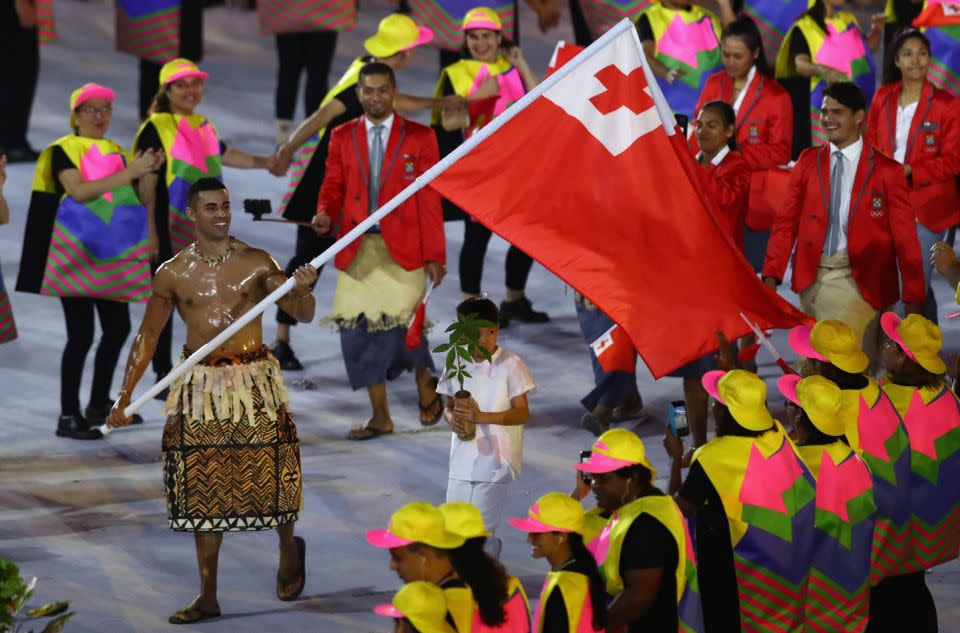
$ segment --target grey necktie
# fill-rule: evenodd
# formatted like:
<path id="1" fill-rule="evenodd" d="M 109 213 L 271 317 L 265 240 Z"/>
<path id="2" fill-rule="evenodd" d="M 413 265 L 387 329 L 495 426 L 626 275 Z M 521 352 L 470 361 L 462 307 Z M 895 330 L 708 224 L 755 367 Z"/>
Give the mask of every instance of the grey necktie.
<path id="1" fill-rule="evenodd" d="M 828 256 L 835 255 L 839 248 L 839 237 L 842 230 L 840 215 L 841 211 L 841 201 L 843 186 L 844 166 L 845 158 L 840 150 L 833 152 L 834 162 L 830 180 L 831 192 L 827 236 L 824 246 L 824 254 Z"/>
<path id="2" fill-rule="evenodd" d="M 375 125 L 370 129 L 374 136 L 369 161 L 370 166 L 368 192 L 369 201 L 368 210 L 370 214 L 374 213 L 378 207 L 378 202 L 380 173 L 382 165 L 384 151 L 382 135 L 385 128 L 385 125 Z"/>

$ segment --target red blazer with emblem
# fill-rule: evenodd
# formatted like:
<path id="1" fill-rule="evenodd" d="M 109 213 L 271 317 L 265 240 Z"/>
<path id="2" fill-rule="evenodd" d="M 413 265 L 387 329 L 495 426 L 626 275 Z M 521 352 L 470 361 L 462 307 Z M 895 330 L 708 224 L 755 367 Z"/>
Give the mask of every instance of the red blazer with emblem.
<path id="1" fill-rule="evenodd" d="M 911 166 L 912 174 L 909 183 L 910 201 L 918 221 L 932 231 L 940 232 L 960 223 L 960 194 L 956 178 L 960 171 L 960 100 L 926 82 L 922 91 L 912 122 L 908 138 L 905 163 Z M 902 82 L 898 81 L 881 86 L 874 97 L 869 111 L 865 138 L 884 154 L 893 158 L 896 144 L 898 102 L 902 89 Z"/>
<path id="2" fill-rule="evenodd" d="M 920 249 L 913 212 L 910 208 L 903 166 L 864 142 L 853 185 L 848 223 L 847 246 L 853 277 L 864 300 L 878 310 L 891 306 L 900 299 L 900 279 L 903 287 L 903 302 L 923 304 L 925 293 Z M 782 280 L 795 243 L 792 289 L 799 294 L 816 280 L 826 234 L 829 215 L 830 183 L 830 144 L 806 149 L 801 154 L 791 175 L 787 197 L 775 221 L 768 245 L 762 275 Z"/>
<path id="3" fill-rule="evenodd" d="M 747 91 L 737 115 L 736 139 L 739 151 L 743 159 L 755 173 L 751 178 L 746 224 L 756 230 L 770 229 L 777 210 L 764 203 L 763 191 L 767 185 L 766 170 L 789 163 L 791 159 L 793 136 L 793 109 L 789 95 L 776 81 L 757 72 Z M 733 80 L 725 70 L 710 75 L 706 82 L 695 109 L 695 118 L 705 103 L 718 99 L 733 104 Z M 696 149 L 695 137 L 692 143 Z"/>
<path id="4" fill-rule="evenodd" d="M 317 213 L 326 212 L 332 219 L 332 225 L 337 237 L 343 236 L 368 217 L 368 195 L 369 161 L 366 128 L 363 116 L 334 128 L 331 134 L 324 180 L 319 194 Z M 395 262 L 406 270 L 414 270 L 429 262 L 445 263 L 445 242 L 440 195 L 426 186 L 380 221 L 380 231 Z M 438 144 L 432 129 L 395 114 L 385 151 L 380 177 L 379 205 L 383 205 L 439 160 Z M 361 236 L 335 256 L 335 266 L 342 271 L 352 262 L 364 237 Z"/>
<path id="5" fill-rule="evenodd" d="M 744 226 L 747 213 L 747 202 L 751 173 L 751 169 L 738 151 L 729 151 L 719 165 L 709 164 L 705 167 L 697 164 L 697 172 L 699 180 L 709 200 L 714 203 L 724 227 L 733 239 L 740 250 L 744 250 Z"/>

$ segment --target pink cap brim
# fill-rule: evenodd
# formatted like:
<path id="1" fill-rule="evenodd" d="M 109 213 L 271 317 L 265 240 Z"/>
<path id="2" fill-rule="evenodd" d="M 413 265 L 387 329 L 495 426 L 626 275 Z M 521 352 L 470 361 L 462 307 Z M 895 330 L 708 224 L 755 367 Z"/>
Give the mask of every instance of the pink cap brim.
<path id="1" fill-rule="evenodd" d="M 105 99 L 112 103 L 115 101 L 116 96 L 113 90 L 103 86 L 93 86 L 83 91 L 78 97 L 74 106 L 74 110 L 84 102 L 92 99 L 101 98 Z"/>
<path id="2" fill-rule="evenodd" d="M 375 547 L 385 549 L 389 549 L 407 546 L 415 542 L 411 540 L 403 539 L 394 535 L 387 530 L 369 530 L 366 534 L 366 539 L 368 543 Z"/>
<path id="3" fill-rule="evenodd" d="M 812 329 L 812 326 L 796 326 L 789 331 L 788 340 L 790 346 L 793 351 L 801 356 L 826 362 L 830 362 L 827 358 L 818 353 L 813 347 L 810 341 Z"/>
<path id="4" fill-rule="evenodd" d="M 508 523 L 513 527 L 524 532 L 537 533 L 557 532 L 570 533 L 571 530 L 548 525 L 534 518 L 528 517 L 526 518 L 509 518 Z"/>
<path id="5" fill-rule="evenodd" d="M 498 25 L 490 20 L 484 19 L 476 19 L 462 26 L 460 30 L 465 31 L 473 29 L 486 29 L 496 31 L 502 31 L 502 25 Z"/>
<path id="6" fill-rule="evenodd" d="M 623 460 L 607 456 L 600 453 L 594 452 L 588 461 L 579 463 L 574 465 L 575 469 L 588 473 L 597 474 L 601 474 L 615 471 L 625 467 L 637 465 L 636 462 Z"/>
<path id="7" fill-rule="evenodd" d="M 897 330 L 902 320 L 895 312 L 886 312 L 881 316 L 880 323 L 882 329 L 887 336 L 896 343 L 911 360 L 918 362 L 913 353 L 907 348 Z"/>
<path id="8" fill-rule="evenodd" d="M 434 38 L 434 34 L 431 28 L 420 26 L 418 28 L 418 36 L 416 41 L 409 45 L 401 49 L 402 52 L 408 50 L 430 43 Z"/>
<path id="9" fill-rule="evenodd" d="M 781 377 L 777 382 L 778 389 L 786 398 L 795 404 L 800 405 L 797 395 L 797 385 L 802 378 L 798 375 L 794 374 L 790 374 Z"/>
<path id="10" fill-rule="evenodd" d="M 701 382 L 706 391 L 720 404 L 727 405 L 718 394 L 718 384 L 720 380 L 727 372 L 720 370 L 712 370 L 703 375 Z"/>
<path id="11" fill-rule="evenodd" d="M 406 617 L 392 604 L 381 604 L 374 607 L 373 612 L 380 616 L 395 618 L 402 618 Z"/>
<path id="12" fill-rule="evenodd" d="M 166 81 L 166 85 L 181 79 L 192 77 L 197 77 L 205 81 L 209 76 L 207 72 L 200 70 L 185 70 L 172 74 Z"/>

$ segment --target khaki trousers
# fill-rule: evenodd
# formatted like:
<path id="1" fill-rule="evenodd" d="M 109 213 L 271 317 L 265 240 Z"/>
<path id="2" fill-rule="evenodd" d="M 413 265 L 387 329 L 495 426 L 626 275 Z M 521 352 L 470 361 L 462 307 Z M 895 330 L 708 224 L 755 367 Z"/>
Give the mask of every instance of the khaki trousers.
<path id="1" fill-rule="evenodd" d="M 817 320 L 839 320 L 849 325 L 860 340 L 864 352 L 874 365 L 878 350 L 879 312 L 863 299 L 853 277 L 848 255 L 844 252 L 831 256 L 823 256 L 820 262 L 816 280 L 799 295 L 802 310 Z"/>

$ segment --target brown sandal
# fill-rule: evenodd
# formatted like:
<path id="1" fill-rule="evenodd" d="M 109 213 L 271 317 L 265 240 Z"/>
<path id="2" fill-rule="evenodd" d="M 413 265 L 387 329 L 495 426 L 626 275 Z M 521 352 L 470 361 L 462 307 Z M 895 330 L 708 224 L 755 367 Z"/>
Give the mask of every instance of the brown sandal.
<path id="1" fill-rule="evenodd" d="M 304 539 L 300 537 L 293 537 L 299 553 L 300 570 L 298 576 L 296 577 L 297 585 L 295 592 L 287 596 L 281 595 L 281 587 L 289 583 L 289 579 L 283 579 L 279 573 L 277 576 L 277 585 L 276 592 L 277 598 L 283 601 L 294 601 L 299 597 L 304 589 L 306 573 L 305 558 L 306 548 Z"/>
<path id="2" fill-rule="evenodd" d="M 199 608 L 195 602 L 169 616 L 168 622 L 175 625 L 191 624 L 220 617 L 221 615 L 220 611 L 213 613 L 206 612 Z"/>

